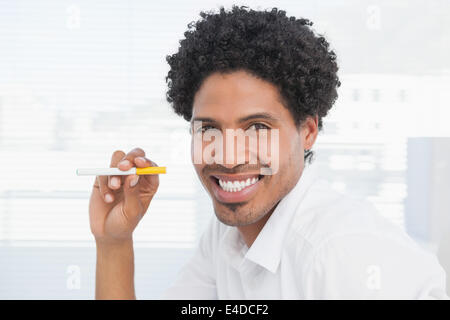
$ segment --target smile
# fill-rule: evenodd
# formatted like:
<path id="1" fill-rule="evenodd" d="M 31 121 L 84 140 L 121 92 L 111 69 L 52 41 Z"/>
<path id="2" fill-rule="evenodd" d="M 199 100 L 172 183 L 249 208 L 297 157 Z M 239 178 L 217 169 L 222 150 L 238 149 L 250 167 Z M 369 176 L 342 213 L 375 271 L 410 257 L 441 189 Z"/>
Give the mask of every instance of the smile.
<path id="1" fill-rule="evenodd" d="M 238 180 L 232 181 L 226 181 L 218 178 L 219 184 L 222 188 L 224 190 L 227 192 L 238 192 L 245 188 L 254 184 L 259 180 L 259 177 L 253 177 L 252 179 L 250 178 L 244 181 L 245 180 L 237 181 Z"/>
<path id="2" fill-rule="evenodd" d="M 224 202 L 243 202 L 249 200 L 252 196 L 257 190 L 260 184 L 260 181 L 265 177 L 258 174 L 247 174 L 245 175 L 214 175 L 210 176 L 213 181 L 213 191 L 215 196 L 219 201 Z"/>

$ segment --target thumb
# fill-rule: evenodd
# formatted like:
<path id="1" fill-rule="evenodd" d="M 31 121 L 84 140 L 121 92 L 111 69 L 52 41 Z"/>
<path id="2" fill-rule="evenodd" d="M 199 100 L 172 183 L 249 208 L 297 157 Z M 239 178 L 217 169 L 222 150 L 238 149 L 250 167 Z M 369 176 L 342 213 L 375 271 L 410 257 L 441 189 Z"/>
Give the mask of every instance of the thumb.
<path id="1" fill-rule="evenodd" d="M 144 213 L 144 209 L 140 199 L 139 185 L 136 180 L 140 177 L 136 175 L 130 175 L 126 177 L 124 184 L 124 196 L 123 213 L 127 219 L 133 222 L 138 222 Z M 135 183 L 133 186 L 133 181 Z"/>

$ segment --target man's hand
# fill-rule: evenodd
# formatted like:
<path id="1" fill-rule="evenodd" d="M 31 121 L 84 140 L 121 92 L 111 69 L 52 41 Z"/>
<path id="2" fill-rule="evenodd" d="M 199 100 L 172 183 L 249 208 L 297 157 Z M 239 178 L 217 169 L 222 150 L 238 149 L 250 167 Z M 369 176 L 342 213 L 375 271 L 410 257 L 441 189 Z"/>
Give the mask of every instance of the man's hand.
<path id="1" fill-rule="evenodd" d="M 112 244 L 126 241 L 132 239 L 132 233 L 140 220 L 147 210 L 151 201 L 159 186 L 159 179 L 158 175 L 131 175 L 127 176 L 97 176 L 94 183 L 90 199 L 89 208 L 90 226 L 97 243 L 105 243 Z M 111 158 L 110 167 L 117 167 L 123 171 L 129 170 L 133 167 L 142 167 L 157 166 L 155 163 L 145 157 L 145 152 L 140 148 L 135 148 L 127 154 L 119 150 L 114 152 Z"/>

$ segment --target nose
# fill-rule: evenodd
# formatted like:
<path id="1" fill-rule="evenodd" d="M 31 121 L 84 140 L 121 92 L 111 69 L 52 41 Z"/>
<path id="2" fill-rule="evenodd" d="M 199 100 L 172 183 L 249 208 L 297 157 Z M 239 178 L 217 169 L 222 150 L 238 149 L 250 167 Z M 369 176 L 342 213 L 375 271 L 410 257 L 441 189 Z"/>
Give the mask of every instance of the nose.
<path id="1" fill-rule="evenodd" d="M 257 162 L 257 146 L 256 141 L 252 141 L 252 137 L 248 135 L 241 129 L 237 129 L 226 133 L 223 142 L 223 147 L 222 151 L 224 156 L 224 161 L 223 165 L 228 168 L 232 168 L 238 165 L 245 164 L 245 163 L 256 164 Z"/>

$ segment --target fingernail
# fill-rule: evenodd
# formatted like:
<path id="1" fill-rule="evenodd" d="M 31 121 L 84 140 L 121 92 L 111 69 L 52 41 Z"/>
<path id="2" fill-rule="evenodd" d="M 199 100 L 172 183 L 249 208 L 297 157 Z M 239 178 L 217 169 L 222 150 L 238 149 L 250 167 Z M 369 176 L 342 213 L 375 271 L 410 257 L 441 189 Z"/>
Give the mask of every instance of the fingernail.
<path id="1" fill-rule="evenodd" d="M 112 179 L 111 177 L 111 186 L 114 187 L 119 187 L 120 183 L 118 178 L 117 177 L 113 177 Z"/>
<path id="2" fill-rule="evenodd" d="M 134 187 L 138 182 L 139 178 L 138 174 L 137 176 L 133 178 L 130 182 L 130 187 Z"/>
<path id="3" fill-rule="evenodd" d="M 119 165 L 126 166 L 130 165 L 130 161 L 128 160 L 122 160 L 119 164 Z"/>
<path id="4" fill-rule="evenodd" d="M 108 194 L 105 195 L 105 201 L 108 203 L 110 203 L 114 200 L 113 199 L 112 195 Z"/>

